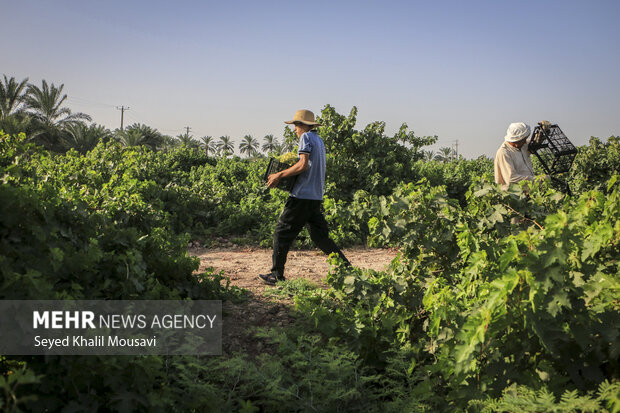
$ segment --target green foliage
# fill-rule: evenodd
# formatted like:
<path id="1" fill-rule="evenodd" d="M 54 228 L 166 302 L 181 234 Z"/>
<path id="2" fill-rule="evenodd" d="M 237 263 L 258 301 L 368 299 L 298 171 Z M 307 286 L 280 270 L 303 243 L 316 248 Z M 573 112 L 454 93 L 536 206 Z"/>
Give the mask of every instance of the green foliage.
<path id="1" fill-rule="evenodd" d="M 265 342 L 268 349 L 255 357 L 238 355 L 222 360 L 211 358 L 175 358 L 168 360 L 170 368 L 165 387 L 178 396 L 172 397 L 176 404 L 170 407 L 175 411 L 204 410 L 206 405 L 212 411 L 259 411 L 288 412 L 292 411 L 309 412 L 323 411 L 362 412 L 397 412 L 404 408 L 423 411 L 420 402 L 411 398 L 407 386 L 409 381 L 399 361 L 390 362 L 392 370 L 383 378 L 362 365 L 356 354 L 345 347 L 317 334 L 309 334 L 305 326 L 302 330 L 261 330 L 256 338 Z"/>
<path id="2" fill-rule="evenodd" d="M 49 149 L 59 151 L 63 149 L 63 144 L 62 142 L 64 129 L 81 121 L 90 121 L 92 117 L 83 113 L 74 113 L 68 108 L 62 106 L 67 98 L 67 94 L 63 94 L 64 84 L 57 87 L 52 83 L 48 84 L 46 80 L 42 80 L 41 87 L 31 84 L 28 85 L 27 92 L 23 98 L 25 105 L 27 111 L 33 120 L 36 132 L 34 137 L 36 141 Z"/>
<path id="3" fill-rule="evenodd" d="M 369 233 L 368 222 L 378 208 L 378 196 L 368 194 L 366 191 L 361 190 L 355 192 L 351 201 L 347 202 L 330 198 L 325 198 L 324 203 L 324 210 L 327 221 L 331 230 L 330 235 L 338 245 L 367 245 Z"/>
<path id="4" fill-rule="evenodd" d="M 63 138 L 63 143 L 68 150 L 72 148 L 83 154 L 91 150 L 101 141 L 108 141 L 112 136 L 111 132 L 101 125 L 96 125 L 94 124 L 89 127 L 82 123 L 75 123 L 66 128 Z"/>
<path id="5" fill-rule="evenodd" d="M 407 304 L 415 304 L 408 301 L 412 297 L 405 297 L 400 294 L 407 289 L 406 281 L 386 273 L 380 273 L 370 270 L 350 269 L 340 265 L 329 273 L 327 280 L 331 287 L 328 291 L 318 290 L 313 296 L 296 296 L 296 307 L 315 321 L 315 327 L 327 336 L 342 337 L 352 349 L 371 365 L 380 366 L 385 363 L 385 350 L 394 342 L 404 343 L 408 338 L 406 325 L 411 318 Z"/>
<path id="6" fill-rule="evenodd" d="M 579 151 L 576 157 L 568 179 L 572 191 L 577 194 L 594 189 L 599 189 L 606 192 L 605 183 L 615 174 L 620 173 L 620 137 L 610 136 L 604 144 L 600 139 L 593 137 L 590 140 L 589 145 L 577 148 Z"/>
<path id="7" fill-rule="evenodd" d="M 28 77 L 20 82 L 19 82 L 13 77 L 9 78 L 5 75 L 3 75 L 3 80 L 0 84 L 0 120 L 5 120 L 10 116 L 23 110 L 22 104 L 23 105 L 25 94 L 27 87 Z"/>
<path id="8" fill-rule="evenodd" d="M 143 179 L 144 168 L 140 158 L 156 156 L 148 151 L 139 152 L 124 150 L 115 145 L 102 145 L 84 157 L 71 151 L 65 155 L 52 157 L 31 145 L 23 144 L 24 138 L 1 135 L 0 149 L 3 183 L 0 187 L 0 229 L 3 254 L 0 258 L 0 294 L 3 298 L 90 299 L 117 299 L 137 297 L 146 298 L 217 297 L 220 289 L 218 276 L 214 276 L 215 283 L 199 283 L 193 273 L 198 267 L 197 259 L 186 256 L 188 236 L 180 231 L 181 225 L 189 225 L 174 209 L 182 202 L 185 208 L 192 207 L 191 201 L 203 203 L 188 191 L 170 192 L 176 196 L 172 203 L 168 192 L 158 193 L 156 181 Z M 162 178 L 153 173 L 152 178 Z M 208 292 L 207 286 L 215 289 Z"/>
<path id="9" fill-rule="evenodd" d="M 578 411 L 583 412 L 608 412 L 615 413 L 620 411 L 620 382 L 611 383 L 604 381 L 599 387 L 596 398 L 590 395 L 581 396 L 575 391 L 566 390 L 558 400 L 548 389 L 544 387 L 537 391 L 524 386 L 511 386 L 505 389 L 501 397 L 496 399 L 478 400 L 470 401 L 468 411 L 485 413 L 500 412 L 549 412 L 566 413 Z"/>
<path id="10" fill-rule="evenodd" d="M 197 259 L 189 257 L 186 250 L 188 235 L 169 230 L 170 219 L 147 202 L 152 183 L 139 181 L 138 152 L 121 151 L 117 146 L 107 146 L 100 156 L 80 156 L 75 151 L 63 156 L 52 156 L 34 145 L 24 143 L 25 136 L 13 137 L 1 134 L 0 139 L 0 250 L 0 299 L 235 299 L 239 297 L 238 289 L 229 289 L 221 276 L 210 273 L 194 274 L 198 267 Z M 25 362 L 23 373 L 6 372 L 1 384 L 5 394 L 3 408 L 11 410 L 26 403 L 28 411 L 55 411 L 61 408 L 97 409 L 103 407 L 125 411 L 161 405 L 161 390 L 156 385 L 165 373 L 161 357 L 130 358 L 118 357 L 49 357 L 11 358 L 7 363 Z M 31 385 L 35 376 L 42 382 L 36 388 Z"/>
<path id="11" fill-rule="evenodd" d="M 348 116 L 339 115 L 332 106 L 328 105 L 323 109 L 319 121 L 323 125 L 317 129 L 325 144 L 327 155 L 327 180 L 335 185 L 327 189 L 327 196 L 337 199 L 350 200 L 356 190 L 363 190 L 376 195 L 386 195 L 401 181 L 410 179 L 410 172 L 415 161 L 423 158 L 422 146 L 433 144 L 438 137 L 416 137 L 413 132 L 409 132 L 406 124 L 402 125 L 397 134 L 390 138 L 384 134 L 385 122 L 375 122 L 368 125 L 362 131 L 354 130 L 358 108 L 353 108 Z"/>
<path id="12" fill-rule="evenodd" d="M 424 178 L 429 182 L 431 186 L 445 186 L 448 195 L 452 198 L 459 200 L 462 204 L 465 200 L 465 195 L 470 186 L 476 178 L 486 175 L 493 176 L 493 160 L 482 156 L 474 160 L 459 159 L 446 162 L 428 161 L 418 161 L 413 165 L 412 176 L 418 179 Z"/>
<path id="13" fill-rule="evenodd" d="M 268 343 L 268 350 L 255 357 L 204 358 L 182 357 L 22 357 L 2 360 L 2 409 L 36 410 L 83 409 L 186 411 L 210 409 L 214 411 L 456 411 L 567 410 L 619 411 L 620 308 L 618 139 L 613 137 L 604 144 L 594 139 L 577 154 L 571 180 L 574 197 L 563 196 L 542 180 L 526 191 L 517 184 L 504 191 L 490 182 L 491 161 L 485 158 L 445 162 L 422 161 L 423 147 L 435 138 L 417 138 L 403 126 L 395 137 L 384 137 L 384 125 L 377 121 L 361 131 L 354 130 L 356 108 L 346 118 L 327 106 L 323 112 L 321 133 L 328 147 L 328 186 L 324 209 L 334 239 L 341 245 L 361 244 L 398 247 L 400 255 L 384 273 L 345 267 L 333 257 L 326 290 L 301 281 L 289 281 L 268 294 L 277 297 L 294 297 L 301 324 L 289 330 L 263 332 L 256 338 Z M 241 292 L 211 270 L 195 275 L 199 263 L 185 252 L 189 239 L 223 237 L 268 246 L 287 192 L 266 189 L 261 178 L 268 160 L 209 157 L 205 150 L 182 146 L 158 153 L 144 146 L 125 148 L 115 142 L 100 142 L 89 151 L 52 154 L 27 142 L 25 136 L 0 136 L 0 298 L 101 299 L 141 298 L 160 299 L 201 298 L 240 299 Z"/>
<path id="14" fill-rule="evenodd" d="M 620 237 L 619 186 L 615 175 L 607 184 L 606 193 L 590 191 L 577 198 L 565 198 L 543 181 L 526 191 L 513 184 L 507 192 L 485 181 L 474 183 L 466 195 L 466 209 L 449 197 L 444 187 L 431 187 L 426 181 L 399 186 L 391 196 L 379 198 L 375 216 L 369 220 L 370 244 L 399 246 L 401 254 L 388 271 L 379 273 L 335 266 L 327 277 L 330 289 L 308 297 L 297 297 L 298 308 L 313 319 L 318 329 L 328 336 L 338 337 L 372 366 L 383 368 L 391 349 L 410 348 L 412 352 L 411 368 L 427 372 L 427 382 L 435 382 L 434 391 L 444 392 L 446 400 L 453 406 L 463 408 L 467 399 L 498 394 L 514 382 L 537 388 L 544 385 L 555 393 L 568 388 L 585 391 L 593 389 L 606 378 L 617 378 L 620 373 L 620 319 L 618 303 L 620 287 L 618 254 Z"/>
<path id="15" fill-rule="evenodd" d="M 277 287 L 271 288 L 268 287 L 265 291 L 265 296 L 270 297 L 288 298 L 297 296 L 310 294 L 320 287 L 304 278 L 298 278 L 296 279 L 288 280 L 283 282 L 279 282 Z"/>
<path id="16" fill-rule="evenodd" d="M 20 396 L 18 389 L 22 387 L 40 383 L 42 377 L 36 375 L 30 370 L 24 367 L 13 371 L 5 376 L 0 376 L 0 407 L 3 412 L 14 413 L 24 411 L 19 407 L 25 405 L 37 400 L 37 396 L 33 395 L 24 396 Z"/>

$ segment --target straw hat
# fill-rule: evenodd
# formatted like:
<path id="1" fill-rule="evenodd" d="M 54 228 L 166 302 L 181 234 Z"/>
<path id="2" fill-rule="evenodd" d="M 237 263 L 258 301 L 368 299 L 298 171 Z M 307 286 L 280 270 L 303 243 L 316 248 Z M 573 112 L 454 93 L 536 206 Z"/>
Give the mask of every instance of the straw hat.
<path id="1" fill-rule="evenodd" d="M 292 124 L 298 122 L 311 126 L 320 126 L 320 123 L 315 122 L 315 118 L 313 112 L 306 110 L 298 110 L 295 114 L 292 120 L 284 122 L 287 124 Z"/>
<path id="2" fill-rule="evenodd" d="M 508 128 L 504 140 L 508 142 L 518 142 L 529 137 L 530 133 L 530 126 L 522 122 L 518 122 L 516 123 L 511 123 Z"/>

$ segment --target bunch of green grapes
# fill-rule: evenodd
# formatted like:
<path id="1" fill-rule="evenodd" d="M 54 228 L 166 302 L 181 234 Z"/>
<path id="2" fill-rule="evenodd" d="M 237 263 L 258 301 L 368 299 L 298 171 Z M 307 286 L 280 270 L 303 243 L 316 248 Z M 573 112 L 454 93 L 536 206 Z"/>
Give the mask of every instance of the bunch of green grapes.
<path id="1" fill-rule="evenodd" d="M 298 158 L 297 154 L 293 152 L 288 152 L 279 156 L 279 161 L 283 163 L 292 164 L 296 162 Z"/>

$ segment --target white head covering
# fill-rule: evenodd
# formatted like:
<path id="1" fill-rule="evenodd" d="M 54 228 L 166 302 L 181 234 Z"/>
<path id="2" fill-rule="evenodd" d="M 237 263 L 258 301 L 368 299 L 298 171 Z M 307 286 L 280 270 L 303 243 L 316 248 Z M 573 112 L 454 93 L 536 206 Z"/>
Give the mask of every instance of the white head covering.
<path id="1" fill-rule="evenodd" d="M 516 123 L 511 123 L 508 128 L 504 140 L 508 142 L 517 142 L 529 137 L 530 133 L 530 126 L 522 122 L 518 122 Z"/>

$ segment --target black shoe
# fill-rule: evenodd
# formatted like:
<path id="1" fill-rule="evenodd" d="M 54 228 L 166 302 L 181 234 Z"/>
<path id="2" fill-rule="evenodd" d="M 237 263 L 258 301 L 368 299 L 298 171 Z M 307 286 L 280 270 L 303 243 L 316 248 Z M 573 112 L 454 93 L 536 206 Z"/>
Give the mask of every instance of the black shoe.
<path id="1" fill-rule="evenodd" d="M 274 285 L 278 282 L 285 281 L 285 277 L 283 276 L 275 277 L 277 276 L 272 273 L 268 273 L 270 274 L 259 274 L 259 278 L 265 283 L 270 285 Z"/>

